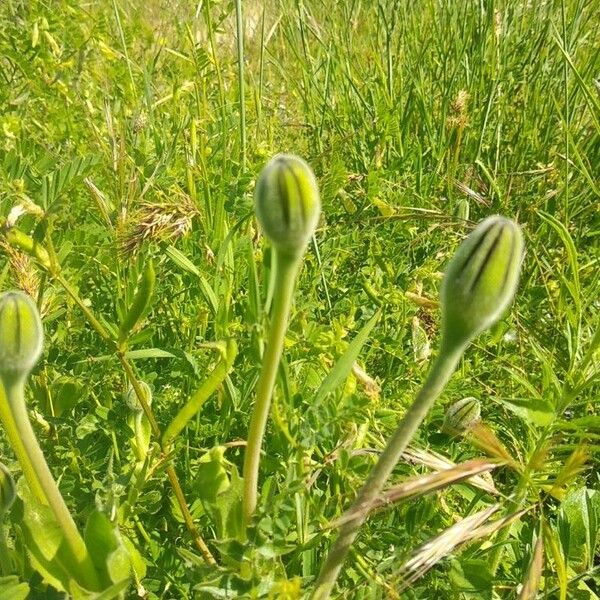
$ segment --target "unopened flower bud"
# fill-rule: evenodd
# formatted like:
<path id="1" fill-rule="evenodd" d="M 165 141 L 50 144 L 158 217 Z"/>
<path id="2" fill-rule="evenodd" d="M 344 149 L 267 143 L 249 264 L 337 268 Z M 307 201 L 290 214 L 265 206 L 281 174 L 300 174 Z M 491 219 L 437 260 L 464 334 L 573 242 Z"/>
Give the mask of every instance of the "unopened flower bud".
<path id="1" fill-rule="evenodd" d="M 128 407 L 131 411 L 136 412 L 142 412 L 143 410 L 142 406 L 139 400 L 135 390 L 132 385 L 130 386 L 125 396 L 125 400 Z M 151 389 L 148 384 L 143 381 L 139 381 L 139 384 L 142 390 L 146 401 L 148 405 L 152 405 L 152 393 Z"/>
<path id="2" fill-rule="evenodd" d="M 461 245 L 447 267 L 441 291 L 443 328 L 446 343 L 450 345 L 464 345 L 476 335 L 494 324 L 513 299 L 517 286 L 523 254 L 523 240 L 521 230 L 515 222 L 500 216 L 493 216 L 482 221 Z"/>
<path id="3" fill-rule="evenodd" d="M 36 304 L 28 295 L 19 291 L 11 291 L 0 294 L 0 379 L 7 380 L 13 380 L 26 377 L 40 358 L 43 346 L 43 327 Z"/>
<path id="4" fill-rule="evenodd" d="M 467 397 L 456 402 L 449 407 L 445 414 L 445 419 L 441 430 L 455 434 L 461 434 L 465 433 L 475 426 L 481 419 L 481 406 L 479 400 L 473 397 Z"/>
<path id="5" fill-rule="evenodd" d="M 16 497 L 16 490 L 14 481 L 8 469 L 4 464 L 0 463 L 0 521 L 3 516 L 9 512 Z"/>
<path id="6" fill-rule="evenodd" d="M 258 178 L 255 190 L 255 212 L 263 232 L 278 251 L 291 256 L 300 256 L 304 251 L 317 226 L 320 212 L 320 199 L 317 183 L 312 170 L 305 161 L 296 156 L 283 154 L 277 154 L 262 170 Z"/>

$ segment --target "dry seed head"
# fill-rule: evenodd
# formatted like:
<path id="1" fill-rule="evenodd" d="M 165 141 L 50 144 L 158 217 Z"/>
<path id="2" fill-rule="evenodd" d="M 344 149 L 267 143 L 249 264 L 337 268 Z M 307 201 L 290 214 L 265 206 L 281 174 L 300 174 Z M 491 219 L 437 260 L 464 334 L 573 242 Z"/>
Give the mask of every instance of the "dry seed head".
<path id="1" fill-rule="evenodd" d="M 449 346 L 466 344 L 475 336 L 495 323 L 511 302 L 516 291 L 523 253 L 523 240 L 521 230 L 515 222 L 500 216 L 493 216 L 481 222 L 461 245 L 446 269 L 441 291 L 443 332 L 445 343 Z"/>
<path id="2" fill-rule="evenodd" d="M 159 242 L 171 242 L 186 235 L 191 230 L 194 217 L 198 215 L 198 209 L 188 196 L 179 193 L 176 201 L 145 202 L 131 216 L 125 226 L 125 231 L 120 235 L 121 249 L 124 254 L 129 254 L 137 252 L 145 240 Z"/>
<path id="3" fill-rule="evenodd" d="M 18 287 L 23 290 L 32 297 L 36 297 L 38 293 L 40 281 L 36 270 L 32 267 L 30 258 L 24 253 L 8 244 L 4 240 L 0 239 L 0 251 L 6 254 L 8 259 L 12 277 Z"/>
<path id="4" fill-rule="evenodd" d="M 0 463 L 0 522 L 3 516 L 9 512 L 16 497 L 16 489 L 14 481 L 8 469 L 4 464 Z"/>
<path id="5" fill-rule="evenodd" d="M 277 154 L 262 170 L 257 181 L 255 191 L 255 212 L 263 232 L 277 250 L 282 253 L 294 257 L 299 257 L 304 251 L 317 226 L 320 212 L 320 201 L 319 192 L 315 176 L 309 165 L 297 156 L 282 154 Z"/>
<path id="6" fill-rule="evenodd" d="M 27 376 L 40 358 L 43 346 L 43 327 L 37 307 L 31 297 L 20 291 L 11 291 L 0 294 L 0 379 L 13 381 Z"/>

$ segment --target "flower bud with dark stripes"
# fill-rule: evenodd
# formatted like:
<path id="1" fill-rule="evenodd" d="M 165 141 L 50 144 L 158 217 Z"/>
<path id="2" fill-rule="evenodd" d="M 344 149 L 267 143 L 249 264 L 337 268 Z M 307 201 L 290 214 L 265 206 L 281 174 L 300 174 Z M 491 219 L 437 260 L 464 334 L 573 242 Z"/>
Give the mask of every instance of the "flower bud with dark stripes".
<path id="1" fill-rule="evenodd" d="M 453 434 L 464 434 L 474 427 L 481 419 L 481 406 L 479 400 L 473 397 L 467 397 L 452 404 L 446 411 L 444 423 L 442 427 L 443 431 Z"/>
<path id="2" fill-rule="evenodd" d="M 320 200 L 317 182 L 312 170 L 306 162 L 294 155 L 278 154 L 262 169 L 257 181 L 255 191 L 255 212 L 263 232 L 277 250 L 282 253 L 294 257 L 301 256 L 316 228 L 320 212 Z"/>
<path id="3" fill-rule="evenodd" d="M 10 473 L 4 464 L 0 463 L 0 520 L 9 512 L 16 497 L 16 490 L 15 483 Z"/>
<path id="4" fill-rule="evenodd" d="M 461 245 L 447 267 L 441 290 L 443 328 L 445 343 L 449 345 L 465 345 L 475 336 L 495 323 L 513 299 L 517 286 L 523 254 L 523 238 L 519 226 L 513 221 L 500 216 L 493 216 L 482 221 Z"/>
<path id="5" fill-rule="evenodd" d="M 6 384 L 27 377 L 41 356 L 43 345 L 43 327 L 36 304 L 28 295 L 19 291 L 11 291 L 0 294 L 0 378 Z"/>

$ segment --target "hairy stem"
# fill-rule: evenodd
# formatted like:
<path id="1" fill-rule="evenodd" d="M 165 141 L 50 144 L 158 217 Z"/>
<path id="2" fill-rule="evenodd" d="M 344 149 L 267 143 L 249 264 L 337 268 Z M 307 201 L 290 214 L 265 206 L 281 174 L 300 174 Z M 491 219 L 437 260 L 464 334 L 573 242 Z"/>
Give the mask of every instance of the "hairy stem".
<path id="1" fill-rule="evenodd" d="M 14 419 L 4 386 L 0 382 L 0 420 L 8 439 L 10 445 L 13 450 L 20 465 L 23 473 L 28 483 L 29 488 L 32 493 L 40 503 L 46 504 L 46 496 L 38 478 L 38 475 L 30 459 L 15 423 Z"/>
<path id="2" fill-rule="evenodd" d="M 452 375 L 465 347 L 442 348 L 440 354 L 432 367 L 424 384 L 385 448 L 363 487 L 346 514 L 354 516 L 342 524 L 337 538 L 320 572 L 312 598 L 314 600 L 327 600 L 334 586 L 348 552 L 358 533 L 360 527 L 367 519 L 371 506 L 381 492 L 385 483 L 426 415 Z"/>
<path id="3" fill-rule="evenodd" d="M 274 285 L 274 300 L 270 328 L 264 355 L 262 369 L 257 385 L 256 397 L 249 427 L 243 471 L 244 488 L 243 493 L 243 513 L 246 526 L 256 510 L 258 491 L 258 473 L 262 443 L 270 410 L 271 400 L 282 353 L 296 277 L 300 264 L 298 259 L 285 256 L 274 250 L 277 272 Z"/>
<path id="4" fill-rule="evenodd" d="M 24 395 L 24 379 L 16 379 L 11 381 L 5 381 L 5 391 L 10 411 L 11 429 L 16 432 L 22 443 L 21 449 L 23 453 L 19 458 L 22 463 L 23 472 L 31 488 L 42 492 L 42 500 L 51 510 L 64 536 L 65 543 L 71 558 L 69 566 L 73 568 L 74 574 L 82 585 L 91 591 L 99 589 L 98 577 L 83 539 L 67 507 L 49 468 L 34 433 L 27 413 Z"/>

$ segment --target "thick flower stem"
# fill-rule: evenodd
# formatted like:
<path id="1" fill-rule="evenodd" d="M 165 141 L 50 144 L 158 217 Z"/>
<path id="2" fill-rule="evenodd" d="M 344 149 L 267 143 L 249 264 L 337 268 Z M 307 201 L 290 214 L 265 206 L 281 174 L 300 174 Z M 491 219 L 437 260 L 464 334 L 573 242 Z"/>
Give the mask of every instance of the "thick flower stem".
<path id="1" fill-rule="evenodd" d="M 15 449 L 30 487 L 51 510 L 64 536 L 65 546 L 70 555 L 70 565 L 73 570 L 73 575 L 83 586 L 92 591 L 99 590 L 98 577 L 87 548 L 67 507 L 48 466 L 34 433 L 27 413 L 24 395 L 24 379 L 4 380 L 5 393 L 9 411 L 2 411 L 3 420 L 12 442 L 14 433 L 20 440 L 20 445 Z"/>
<path id="2" fill-rule="evenodd" d="M 275 279 L 275 285 L 270 328 L 264 355 L 262 369 L 257 385 L 256 396 L 248 433 L 243 472 L 244 487 L 243 494 L 243 514 L 246 526 L 256 510 L 258 491 L 258 473 L 262 443 L 270 410 L 271 400 L 282 353 L 296 277 L 300 264 L 300 259 L 290 257 L 274 250 L 275 264 L 277 271 Z"/>
<path id="3" fill-rule="evenodd" d="M 385 448 L 362 489 L 346 514 L 354 515 L 341 526 L 338 536 L 322 568 L 311 600 L 326 600 L 330 595 L 347 554 L 358 533 L 360 527 L 368 517 L 372 503 L 377 499 L 392 471 L 428 412 L 452 375 L 463 352 L 464 346 L 442 349 L 419 393 Z"/>
<path id="4" fill-rule="evenodd" d="M 0 382 L 0 419 L 10 445 L 21 467 L 22 472 L 26 479 L 30 490 L 37 500 L 42 504 L 46 504 L 46 496 L 38 478 L 37 473 L 32 464 L 30 459 L 15 423 L 11 409 L 4 386 Z"/>

